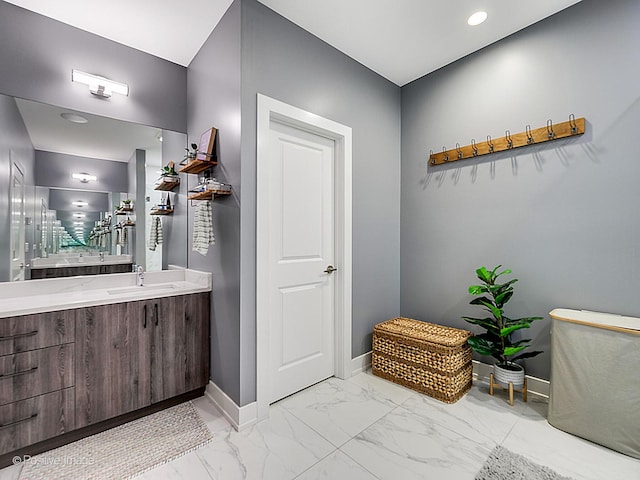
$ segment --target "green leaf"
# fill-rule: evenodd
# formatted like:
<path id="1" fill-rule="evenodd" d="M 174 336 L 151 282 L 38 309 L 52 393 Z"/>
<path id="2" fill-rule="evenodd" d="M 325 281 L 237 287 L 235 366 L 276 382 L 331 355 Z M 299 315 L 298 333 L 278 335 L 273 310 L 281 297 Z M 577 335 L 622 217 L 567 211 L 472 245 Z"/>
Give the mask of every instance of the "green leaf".
<path id="1" fill-rule="evenodd" d="M 483 266 L 476 270 L 477 277 L 482 281 L 488 283 L 490 283 L 491 279 L 491 275 L 489 271 Z"/>
<path id="2" fill-rule="evenodd" d="M 468 292 L 473 295 L 478 295 L 484 293 L 488 293 L 489 289 L 485 286 L 477 285 L 473 285 L 469 287 Z"/>
<path id="3" fill-rule="evenodd" d="M 506 337 L 512 333 L 514 331 L 525 328 L 529 328 L 529 324 L 527 323 L 519 323 L 521 324 L 512 325 L 501 329 L 500 334 L 501 337 Z"/>
<path id="4" fill-rule="evenodd" d="M 540 351 L 532 351 L 534 352 L 530 352 L 524 353 L 513 358 L 511 361 L 520 360 L 525 358 L 529 358 L 534 357 L 544 352 Z"/>
<path id="5" fill-rule="evenodd" d="M 495 296 L 495 304 L 500 308 L 509 301 L 513 294 L 513 289 L 508 289 L 510 290 L 504 291 L 496 295 Z"/>
<path id="6" fill-rule="evenodd" d="M 480 305 L 482 306 L 493 305 L 493 303 L 491 299 L 487 297 L 479 297 L 471 300 L 470 303 L 472 305 Z"/>
<path id="7" fill-rule="evenodd" d="M 508 290 L 509 289 L 513 287 L 511 286 L 519 280 L 517 279 L 513 279 L 503 284 L 498 284 L 496 290 L 495 288 L 494 294 L 497 295 Z"/>
<path id="8" fill-rule="evenodd" d="M 513 355 L 517 353 L 526 348 L 526 346 L 518 346 L 516 347 L 506 347 L 504 350 L 503 355 L 506 357 Z"/>
<path id="9" fill-rule="evenodd" d="M 492 355 L 500 353 L 500 349 L 495 347 L 497 346 L 493 343 L 488 341 L 480 336 L 473 336 L 469 337 L 467 341 L 473 350 L 482 355 Z"/>
<path id="10" fill-rule="evenodd" d="M 493 332 L 494 334 L 499 335 L 499 328 L 496 324 L 495 319 L 491 318 L 485 318 L 483 319 L 471 317 L 462 317 L 466 322 L 473 324 L 478 325 L 488 330 Z"/>
<path id="11" fill-rule="evenodd" d="M 511 274 L 513 270 L 507 269 L 501 272 L 496 274 L 496 278 L 502 275 Z M 495 268 L 497 269 L 501 266 L 499 266 Z"/>

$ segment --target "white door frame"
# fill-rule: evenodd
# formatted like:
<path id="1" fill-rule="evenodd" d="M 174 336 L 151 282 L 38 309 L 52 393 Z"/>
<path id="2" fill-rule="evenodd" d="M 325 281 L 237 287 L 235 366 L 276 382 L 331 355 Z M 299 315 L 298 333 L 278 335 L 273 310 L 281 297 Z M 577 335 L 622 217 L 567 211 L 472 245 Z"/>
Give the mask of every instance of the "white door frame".
<path id="1" fill-rule="evenodd" d="M 261 420 L 268 417 L 270 396 L 269 363 L 269 334 L 270 328 L 268 286 L 269 273 L 268 256 L 269 249 L 267 232 L 269 227 L 268 210 L 266 206 L 269 200 L 269 159 L 265 149 L 268 142 L 271 120 L 335 140 L 335 199 L 335 263 L 338 269 L 335 274 L 335 337 L 334 341 L 335 361 L 335 377 L 348 378 L 351 374 L 352 286 L 352 133 L 351 128 L 258 93 L 257 98 L 257 201 L 256 258 L 256 362 L 257 383 L 256 388 L 257 418 Z"/>

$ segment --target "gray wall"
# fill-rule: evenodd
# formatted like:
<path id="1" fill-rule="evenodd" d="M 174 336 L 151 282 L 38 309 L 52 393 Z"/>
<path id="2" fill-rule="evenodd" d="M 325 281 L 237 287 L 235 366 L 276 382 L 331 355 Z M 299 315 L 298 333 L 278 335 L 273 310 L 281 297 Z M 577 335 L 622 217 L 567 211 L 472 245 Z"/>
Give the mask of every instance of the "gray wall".
<path id="1" fill-rule="evenodd" d="M 236 0 L 188 68 L 188 129 L 190 141 L 197 140 L 201 132 L 212 126 L 219 128 L 219 163 L 214 176 L 233 185 L 234 196 L 214 201 L 213 208 L 216 243 L 205 257 L 189 251 L 189 267 L 213 272 L 211 377 L 238 405 L 246 405 L 256 399 L 255 223 L 256 216 L 256 96 L 259 92 L 352 127 L 354 160 L 353 209 L 354 227 L 353 358 L 370 351 L 372 325 L 399 313 L 400 89 L 265 7 L 254 0 Z M 189 221 L 190 241 L 193 217 Z"/>
<path id="2" fill-rule="evenodd" d="M 213 172 L 217 178 L 233 185 L 234 195 L 217 199 L 212 203 L 213 217 L 213 227 L 216 238 L 215 245 L 210 246 L 207 255 L 203 256 L 191 249 L 193 234 L 193 208 L 189 208 L 188 267 L 213 273 L 213 290 L 211 334 L 211 379 L 236 402 L 240 403 L 240 352 L 241 348 L 240 327 L 240 218 L 241 214 L 239 201 L 241 189 L 240 178 L 240 1 L 236 0 L 230 7 L 207 41 L 188 67 L 188 128 L 189 142 L 198 142 L 201 133 L 212 127 L 218 128 L 218 165 Z M 188 175 L 181 180 L 188 180 L 190 188 L 197 184 L 197 175 Z"/>
<path id="3" fill-rule="evenodd" d="M 187 258 L 188 245 L 187 238 L 188 195 L 187 180 L 182 174 L 180 185 L 169 193 L 174 210 L 173 214 L 164 216 L 162 220 L 163 228 L 163 269 L 171 265 L 186 267 L 188 263 Z M 163 130 L 162 152 L 163 164 L 166 165 L 170 160 L 174 161 L 176 171 L 180 168 L 179 164 L 185 153 L 185 134 Z"/>
<path id="4" fill-rule="evenodd" d="M 186 132 L 186 68 L 42 16 L 0 0 L 0 64 L 2 68 L 0 79 L 0 93 L 110 117 L 182 132 Z M 70 82 L 72 68 L 104 76 L 129 84 L 131 94 L 127 97 L 115 94 L 107 101 L 89 94 L 87 86 Z"/>
<path id="5" fill-rule="evenodd" d="M 351 127 L 353 132 L 353 301 L 352 358 L 371 350 L 371 333 L 375 323 L 396 316 L 399 312 L 400 118 L 400 88 L 389 82 L 254 0 L 242 0 L 242 173 L 240 346 L 241 378 L 241 406 L 255 399 L 255 280 L 256 164 L 256 94 L 260 93 Z"/>
<path id="6" fill-rule="evenodd" d="M 640 16 L 640 3 L 635 0 L 596 1 L 586 0 L 498 43 L 402 88 L 401 314 L 448 325 L 470 328 L 459 316 L 480 313 L 468 304 L 467 286 L 475 282 L 474 268 L 501 264 L 514 270 L 513 278 L 519 278 L 512 301 L 506 306 L 509 317 L 539 315 L 547 317 L 526 333 L 545 354 L 525 363 L 529 374 L 549 378 L 549 311 L 557 306 L 634 315 L 639 315 L 638 290 L 640 286 L 640 199 L 637 130 L 640 123 L 640 98 L 637 85 L 640 72 L 640 30 L 636 24 Z M 586 117 L 588 133 L 577 139 L 561 140 L 504 154 L 428 168 L 428 151 L 468 144 L 472 138 L 502 137 L 506 128 L 515 133 L 525 129 L 525 125 L 544 126 L 547 120 L 566 121 L 570 113 Z"/>
<path id="7" fill-rule="evenodd" d="M 0 94 L 0 244 L 2 248 L 0 255 L 0 281 L 8 281 L 10 277 L 10 226 L 11 222 L 10 209 L 10 183 L 11 160 L 17 162 L 22 168 L 25 175 L 25 208 L 27 216 L 32 216 L 35 208 L 33 168 L 34 162 L 34 150 L 14 99 Z M 34 239 L 33 225 L 25 230 L 25 239 L 32 247 Z M 31 255 L 27 253 L 27 262 Z"/>
<path id="8" fill-rule="evenodd" d="M 35 177 L 36 185 L 41 186 L 94 191 L 111 191 L 126 192 L 129 184 L 127 169 L 127 163 L 42 151 L 38 150 L 35 154 Z M 82 172 L 96 175 L 97 180 L 85 184 L 71 177 L 71 173 L 80 173 Z M 111 210 L 113 205 L 107 209 Z"/>

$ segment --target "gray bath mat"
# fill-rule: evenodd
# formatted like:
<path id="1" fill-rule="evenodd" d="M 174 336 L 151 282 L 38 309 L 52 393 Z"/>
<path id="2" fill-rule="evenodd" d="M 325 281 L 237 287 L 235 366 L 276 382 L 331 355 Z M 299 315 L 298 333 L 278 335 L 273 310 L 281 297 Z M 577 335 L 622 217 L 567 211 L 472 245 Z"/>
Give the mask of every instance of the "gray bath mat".
<path id="1" fill-rule="evenodd" d="M 539 465 L 530 461 L 524 457 L 498 445 L 492 452 L 480 471 L 476 476 L 474 480 L 572 480 L 568 477 L 562 476 L 547 467 Z"/>
<path id="2" fill-rule="evenodd" d="M 213 437 L 190 401 L 125 424 L 61 447 L 24 460 L 19 480 L 119 480 L 131 478 L 192 451 L 210 442 Z"/>

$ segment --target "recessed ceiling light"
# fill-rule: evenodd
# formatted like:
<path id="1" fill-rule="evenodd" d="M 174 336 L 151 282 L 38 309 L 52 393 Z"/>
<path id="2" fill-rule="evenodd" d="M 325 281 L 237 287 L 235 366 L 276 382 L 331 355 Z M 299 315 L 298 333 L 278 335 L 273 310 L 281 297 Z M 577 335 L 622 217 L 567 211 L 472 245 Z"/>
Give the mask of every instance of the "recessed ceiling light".
<path id="1" fill-rule="evenodd" d="M 480 24 L 484 22 L 487 18 L 487 12 L 483 11 L 478 11 L 470 16 L 467 21 L 468 25 L 473 26 L 479 25 Z"/>
<path id="2" fill-rule="evenodd" d="M 59 115 L 64 119 L 69 121 L 70 122 L 80 124 L 84 124 L 88 123 L 88 119 L 80 115 L 73 113 L 68 112 L 64 112 Z"/>
<path id="3" fill-rule="evenodd" d="M 88 206 L 88 202 L 82 201 L 78 200 L 80 201 L 74 201 L 73 200 L 72 205 L 79 207 L 81 207 Z"/>
<path id="4" fill-rule="evenodd" d="M 74 213 L 73 216 L 75 218 L 84 218 L 87 216 L 83 213 L 77 212 L 78 213 Z"/>

